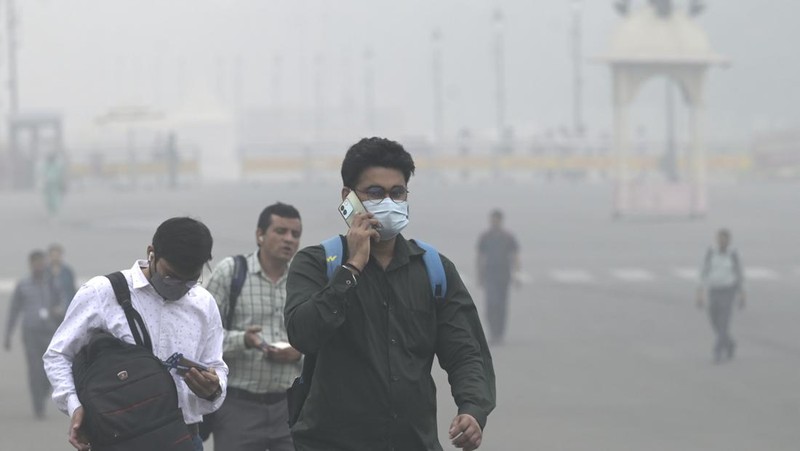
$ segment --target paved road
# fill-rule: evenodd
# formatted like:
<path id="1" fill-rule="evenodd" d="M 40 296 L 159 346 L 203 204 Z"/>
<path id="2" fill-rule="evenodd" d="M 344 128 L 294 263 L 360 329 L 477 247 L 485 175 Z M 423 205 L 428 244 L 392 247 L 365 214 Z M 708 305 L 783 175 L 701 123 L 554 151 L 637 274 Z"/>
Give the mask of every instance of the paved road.
<path id="1" fill-rule="evenodd" d="M 543 185 L 500 181 L 471 185 L 431 183 L 422 169 L 413 183 L 410 234 L 434 243 L 460 266 L 469 285 L 474 278 L 474 239 L 485 225 L 488 210 L 496 205 L 506 210 L 509 226 L 519 234 L 528 282 L 513 294 L 508 343 L 493 350 L 498 376 L 498 408 L 490 417 L 483 450 L 522 450 L 796 450 L 800 444 L 800 390 L 796 389 L 800 366 L 800 318 L 800 236 L 795 230 L 800 221 L 799 186 L 776 184 L 715 185 L 711 190 L 712 211 L 706 219 L 694 221 L 613 221 L 609 214 L 610 190 L 602 185 Z M 55 224 L 46 222 L 37 196 L 0 194 L 3 257 L 0 261 L 0 319 L 4 324 L 8 297 L 6 285 L 24 269 L 28 250 L 58 240 L 67 247 L 67 256 L 80 274 L 88 276 L 130 266 L 135 258 L 142 258 L 156 224 L 170 215 L 191 214 L 207 221 L 215 236 L 215 258 L 251 248 L 256 215 L 262 206 L 279 199 L 296 204 L 304 217 L 306 245 L 342 230 L 343 223 L 335 216 L 338 187 L 330 182 L 189 188 L 173 193 L 155 190 L 130 193 L 113 191 L 72 193 L 62 219 Z M 748 270 L 749 307 L 734 317 L 734 333 L 740 344 L 736 361 L 720 367 L 711 363 L 711 333 L 706 317 L 692 306 L 693 274 L 715 228 L 729 226 Z M 6 377 L 0 389 L 1 450 L 63 450 L 67 419 L 53 409 L 43 423 L 32 422 L 18 339 L 13 353 L 2 354 Z M 444 375 L 437 369 L 441 437 L 455 412 Z M 481 294 L 475 291 L 476 301 L 482 309 Z"/>

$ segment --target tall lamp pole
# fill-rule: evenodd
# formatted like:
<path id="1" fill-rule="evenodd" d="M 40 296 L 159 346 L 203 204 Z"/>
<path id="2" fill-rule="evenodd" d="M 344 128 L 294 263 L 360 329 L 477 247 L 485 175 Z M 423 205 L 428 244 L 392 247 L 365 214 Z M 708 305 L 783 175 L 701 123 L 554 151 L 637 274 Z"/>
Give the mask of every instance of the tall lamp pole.
<path id="1" fill-rule="evenodd" d="M 370 132 L 375 132 L 375 109 L 374 86 L 374 76 L 373 59 L 374 55 L 372 49 L 369 47 L 364 50 L 364 77 L 365 99 L 366 128 Z"/>
<path id="2" fill-rule="evenodd" d="M 444 138 L 444 114 L 443 83 L 442 52 L 442 35 L 440 29 L 437 28 L 432 32 L 431 39 L 433 49 L 432 62 L 434 113 L 434 132 L 435 144 L 438 150 L 442 150 Z"/>
<path id="3" fill-rule="evenodd" d="M 6 0 L 6 26 L 8 51 L 8 79 L 9 101 L 9 115 L 14 116 L 18 111 L 19 106 L 18 101 L 18 85 L 17 62 L 17 15 L 14 0 Z"/>
<path id="4" fill-rule="evenodd" d="M 573 70 L 573 129 L 576 136 L 580 135 L 583 131 L 583 110 L 582 97 L 583 85 L 582 62 L 581 21 L 582 23 L 583 0 L 572 0 L 572 48 Z"/>
<path id="5" fill-rule="evenodd" d="M 504 16 L 502 11 L 499 7 L 495 9 L 493 16 L 494 32 L 494 57 L 496 77 L 496 122 L 498 141 L 501 147 L 505 147 L 505 130 L 506 126 L 505 122 L 506 106 L 504 54 L 504 29 L 505 25 Z"/>

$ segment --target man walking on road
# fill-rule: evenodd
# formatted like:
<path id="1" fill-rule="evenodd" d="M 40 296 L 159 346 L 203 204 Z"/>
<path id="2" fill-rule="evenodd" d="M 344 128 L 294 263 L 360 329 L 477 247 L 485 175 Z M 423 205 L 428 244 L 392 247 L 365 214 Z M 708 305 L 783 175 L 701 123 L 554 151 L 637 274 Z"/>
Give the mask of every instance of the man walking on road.
<path id="1" fill-rule="evenodd" d="M 503 227 L 503 212 L 496 209 L 490 213 L 490 228 L 479 237 L 478 244 L 477 273 L 479 282 L 485 293 L 486 307 L 490 336 L 490 344 L 502 344 L 505 334 L 507 318 L 508 291 L 514 274 L 520 270 L 517 239 Z"/>
<path id="2" fill-rule="evenodd" d="M 715 364 L 734 358 L 736 344 L 730 335 L 729 328 L 734 305 L 737 300 L 740 309 L 745 307 L 745 293 L 743 288 L 744 280 L 741 262 L 737 251 L 730 246 L 731 234 L 727 229 L 720 229 L 717 234 L 717 246 L 708 249 L 704 259 L 701 271 L 701 282 L 697 294 L 697 308 L 704 308 L 707 295 L 709 316 L 716 338 L 713 354 Z"/>
<path id="3" fill-rule="evenodd" d="M 63 301 L 64 312 L 77 291 L 75 274 L 72 268 L 63 261 L 64 248 L 60 244 L 54 243 L 49 246 L 48 251 L 48 270 Z M 63 311 L 61 316 L 63 317 Z"/>
<path id="4" fill-rule="evenodd" d="M 453 263 L 440 254 L 427 258 L 442 264 L 447 287 L 441 292 L 432 289 L 425 259 L 426 250 L 400 233 L 408 223 L 408 182 L 415 168 L 411 155 L 399 144 L 383 138 L 364 138 L 349 149 L 341 166 L 343 200 L 353 192 L 367 212 L 357 213 L 347 234 L 340 241 L 343 254 L 329 257 L 321 244 L 300 250 L 290 266 L 287 287 L 286 321 L 290 342 L 309 359 L 314 354 L 316 362 L 308 396 L 291 431 L 298 451 L 369 451 L 442 450 L 437 434 L 436 389 L 431 373 L 434 356 L 447 374 L 458 411 L 447 432 L 454 446 L 469 451 L 479 448 L 488 416 L 495 406 L 495 379 L 492 361 L 474 304 Z M 330 260 L 334 272 L 328 278 L 327 265 Z"/>
<path id="5" fill-rule="evenodd" d="M 213 298 L 199 283 L 203 268 L 211 258 L 213 240 L 208 228 L 201 222 L 186 216 L 165 220 L 157 229 L 145 251 L 146 259 L 136 260 L 130 269 L 121 271 L 130 292 L 130 305 L 139 314 L 152 341 L 152 354 L 164 362 L 176 353 L 207 368 L 201 369 L 193 367 L 184 373 L 171 372 L 177 391 L 178 403 L 195 451 L 202 451 L 203 444 L 199 436 L 199 423 L 204 415 L 217 410 L 224 399 L 228 368 L 222 359 L 223 332 L 219 312 Z M 68 441 L 77 449 L 83 451 L 90 449 L 91 445 L 83 427 L 84 408 L 77 394 L 72 365 L 76 355 L 90 340 L 95 332 L 102 331 L 133 345 L 135 341 L 126 312 L 120 304 L 108 277 L 99 276 L 91 279 L 78 290 L 67 311 L 66 317 L 54 336 L 44 356 L 45 370 L 54 387 L 53 399 L 59 409 L 71 417 Z"/>
<path id="6" fill-rule="evenodd" d="M 42 357 L 60 321 L 59 312 L 63 313 L 63 302 L 47 269 L 47 264 L 44 252 L 37 250 L 29 254 L 30 276 L 20 281 L 15 288 L 10 304 L 4 344 L 5 350 L 10 350 L 13 333 L 18 319 L 22 315 L 22 340 L 25 349 L 29 383 L 34 415 L 38 419 L 44 419 L 45 404 L 51 388 L 42 363 Z"/>
<path id="7" fill-rule="evenodd" d="M 276 203 L 265 208 L 259 216 L 255 234 L 257 250 L 244 257 L 245 265 L 239 270 L 246 271 L 240 287 L 232 287 L 238 266 L 235 262 L 236 257 L 226 258 L 215 268 L 208 284 L 208 289 L 216 299 L 225 329 L 224 358 L 230 369 L 226 402 L 214 415 L 212 429 L 216 451 L 294 451 L 289 429 L 286 391 L 301 371 L 301 354 L 289 345 L 283 314 L 286 301 L 286 281 L 289 262 L 297 252 L 302 231 L 302 225 L 299 212 L 291 205 Z M 231 291 L 238 291 L 238 298 L 232 299 Z"/>

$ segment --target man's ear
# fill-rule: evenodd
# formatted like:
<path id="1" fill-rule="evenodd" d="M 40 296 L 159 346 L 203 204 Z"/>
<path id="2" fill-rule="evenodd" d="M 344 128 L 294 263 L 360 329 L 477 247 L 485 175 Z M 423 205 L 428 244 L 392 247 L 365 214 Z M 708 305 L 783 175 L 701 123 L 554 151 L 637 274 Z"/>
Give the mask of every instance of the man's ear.
<path id="1" fill-rule="evenodd" d="M 342 188 L 341 195 L 342 200 L 343 200 L 349 195 L 352 190 L 346 186 Z"/>
<path id="2" fill-rule="evenodd" d="M 150 254 L 153 253 L 154 255 L 154 248 L 152 245 L 148 245 L 146 249 L 146 254 L 148 259 L 150 259 Z"/>

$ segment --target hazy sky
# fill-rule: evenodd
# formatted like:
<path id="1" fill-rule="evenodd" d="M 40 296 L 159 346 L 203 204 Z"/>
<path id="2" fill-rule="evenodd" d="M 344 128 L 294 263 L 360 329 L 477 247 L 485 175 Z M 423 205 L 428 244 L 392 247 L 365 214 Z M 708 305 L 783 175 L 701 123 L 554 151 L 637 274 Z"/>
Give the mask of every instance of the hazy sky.
<path id="1" fill-rule="evenodd" d="M 169 110 L 185 105 L 234 104 L 239 79 L 241 104 L 251 109 L 278 105 L 312 113 L 318 101 L 324 106 L 323 137 L 349 123 L 357 134 L 365 125 L 364 50 L 369 47 L 374 51 L 375 104 L 381 116 L 379 131 L 404 136 L 433 134 L 431 29 L 442 28 L 445 86 L 445 136 L 454 137 L 463 126 L 492 137 L 495 120 L 492 9 L 499 4 L 506 14 L 506 50 L 509 122 L 521 136 L 571 123 L 571 61 L 569 55 L 570 0 L 392 0 L 17 0 L 20 17 L 20 96 L 22 109 L 55 110 L 65 113 L 70 141 L 78 141 L 87 121 L 111 107 L 122 105 L 152 105 Z M 791 44 L 800 38 L 796 22 L 800 7 L 795 1 L 709 0 L 707 12 L 700 18 L 716 51 L 732 59 L 732 67 L 712 70 L 708 83 L 709 140 L 748 142 L 752 130 L 796 124 L 800 93 L 793 85 L 800 77 L 800 62 Z M 585 117 L 591 132 L 608 129 L 611 117 L 609 69 L 589 61 L 585 63 Z M 603 53 L 614 25 L 619 21 L 610 0 L 584 0 L 584 57 Z M 634 111 L 640 124 L 655 136 L 662 130 L 663 85 L 649 84 Z M 0 103 L 7 105 L 5 92 Z"/>

